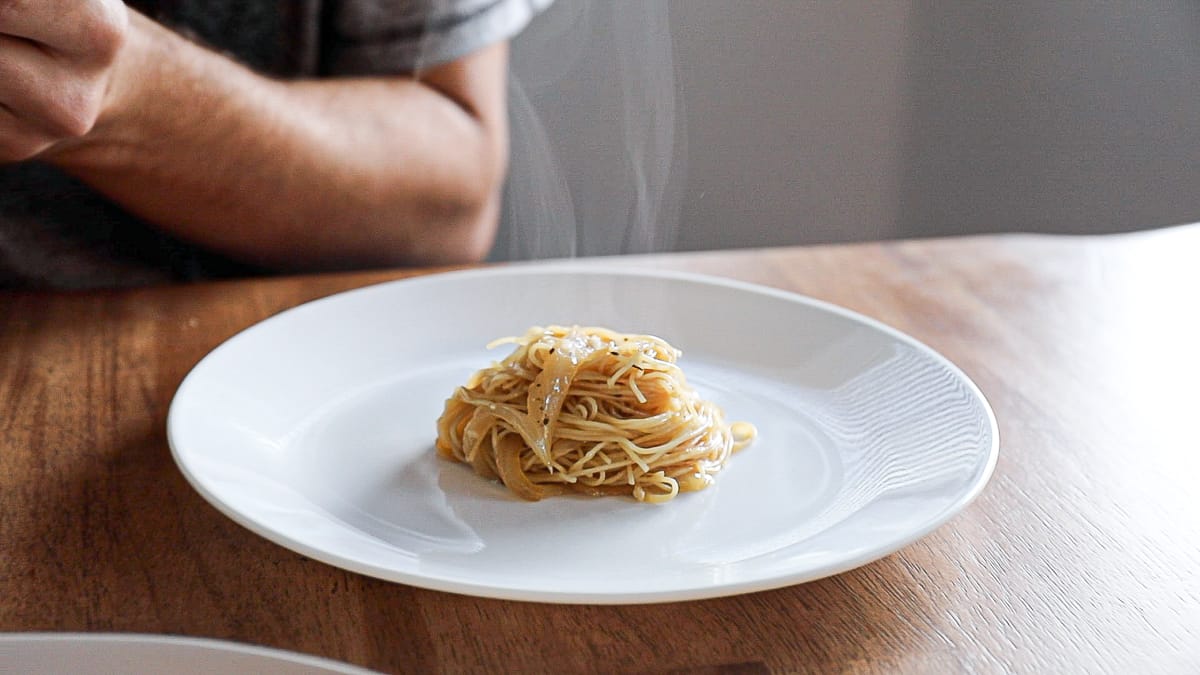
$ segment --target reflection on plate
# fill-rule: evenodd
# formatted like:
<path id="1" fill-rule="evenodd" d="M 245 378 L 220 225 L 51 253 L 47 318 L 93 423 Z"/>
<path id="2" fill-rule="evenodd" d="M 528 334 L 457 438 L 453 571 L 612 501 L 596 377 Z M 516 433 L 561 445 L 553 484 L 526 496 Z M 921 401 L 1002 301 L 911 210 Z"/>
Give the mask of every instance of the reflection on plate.
<path id="1" fill-rule="evenodd" d="M 308 556 L 367 575 L 434 589 L 493 597 L 552 602 L 627 603 L 694 599 L 769 589 L 832 575 L 882 557 L 925 535 L 966 506 L 983 488 L 995 463 L 999 440 L 992 412 L 976 387 L 948 361 L 905 335 L 849 311 L 792 294 L 716 278 L 642 271 L 619 271 L 577 264 L 526 266 L 435 275 L 373 286 L 302 305 L 241 332 L 202 360 L 180 387 L 169 413 L 168 435 L 177 464 L 199 492 L 230 517 L 262 536 Z M 483 348 L 492 339 L 550 323 L 594 325 L 659 335 L 684 351 L 679 365 L 702 394 L 724 407 L 728 418 L 754 422 L 760 438 L 732 460 L 713 486 L 658 507 L 618 498 L 556 497 L 532 504 L 432 453 L 436 421 L 446 397 L 476 369 L 504 355 Z"/>
<path id="2" fill-rule="evenodd" d="M 369 671 L 338 662 L 285 651 L 217 640 L 156 635 L 73 633 L 0 633 L 0 671 L 16 673 L 63 674 L 80 675 L 121 673 L 125 675 L 160 675 L 206 673 L 271 673 L 275 675 L 369 675 Z"/>

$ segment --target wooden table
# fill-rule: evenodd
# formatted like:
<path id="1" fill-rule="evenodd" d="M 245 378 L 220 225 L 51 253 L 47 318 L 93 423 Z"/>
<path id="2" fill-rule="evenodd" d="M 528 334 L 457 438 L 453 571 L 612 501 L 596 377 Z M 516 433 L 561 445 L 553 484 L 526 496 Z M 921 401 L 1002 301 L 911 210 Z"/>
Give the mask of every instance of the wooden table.
<path id="1" fill-rule="evenodd" d="M 691 603 L 638 606 L 561 606 L 478 599 L 383 582 L 318 563 L 257 537 L 214 510 L 187 484 L 170 457 L 164 433 L 166 409 L 183 376 L 209 349 L 259 319 L 309 299 L 406 274 L 380 273 L 312 276 L 101 293 L 0 294 L 0 631 L 104 631 L 165 633 L 228 639 L 330 657 L 385 671 L 882 672 L 1146 672 L 1200 672 L 1200 276 L 1200 225 L 1143 234 L 1093 238 L 1009 236 L 633 258 L 615 261 L 725 275 L 812 295 L 868 314 L 917 337 L 959 364 L 991 399 L 1001 429 L 1001 457 L 991 484 L 973 505 L 934 534 L 880 561 L 832 578 L 770 592 Z"/>

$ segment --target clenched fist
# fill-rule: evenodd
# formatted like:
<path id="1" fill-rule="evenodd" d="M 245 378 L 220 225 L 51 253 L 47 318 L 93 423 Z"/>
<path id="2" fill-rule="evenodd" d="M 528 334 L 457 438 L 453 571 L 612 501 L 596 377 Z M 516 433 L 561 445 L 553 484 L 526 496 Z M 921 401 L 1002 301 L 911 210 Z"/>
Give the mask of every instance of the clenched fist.
<path id="1" fill-rule="evenodd" d="M 20 161 L 39 155 L 64 140 L 81 137 L 90 131 L 106 105 L 114 65 L 125 41 L 130 19 L 125 5 L 120 0 L 0 0 L 0 162 Z"/>

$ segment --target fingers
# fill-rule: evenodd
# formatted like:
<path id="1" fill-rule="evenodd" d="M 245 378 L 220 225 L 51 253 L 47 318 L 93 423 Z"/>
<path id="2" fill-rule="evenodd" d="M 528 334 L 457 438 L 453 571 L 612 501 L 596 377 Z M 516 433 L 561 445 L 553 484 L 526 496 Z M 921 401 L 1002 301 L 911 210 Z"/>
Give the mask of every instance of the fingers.
<path id="1" fill-rule="evenodd" d="M 30 41 L 19 38 L 0 36 L 0 102 L 2 117 L 10 120 L 0 131 L 4 144 L 21 148 L 31 144 L 43 144 L 54 138 L 81 136 L 91 129 L 102 103 L 103 88 L 96 83 L 102 76 L 102 68 L 82 69 L 53 55 Z"/>
<path id="2" fill-rule="evenodd" d="M 16 161 L 28 158 L 63 140 L 82 137 L 92 129 L 102 112 L 111 82 L 111 74 L 123 46 L 128 28 L 129 15 L 122 0 L 0 0 L 0 161 Z"/>
<path id="3" fill-rule="evenodd" d="M 36 156 L 48 149 L 53 143 L 54 139 L 38 129 L 30 127 L 28 123 L 5 104 L 0 103 L 0 164 L 11 162 L 19 162 Z"/>
<path id="4" fill-rule="evenodd" d="M 52 51 L 87 61 L 110 61 L 121 46 L 128 21 L 127 10 L 122 2 L 111 0 L 0 0 L 0 34 L 21 38 L 40 44 Z"/>

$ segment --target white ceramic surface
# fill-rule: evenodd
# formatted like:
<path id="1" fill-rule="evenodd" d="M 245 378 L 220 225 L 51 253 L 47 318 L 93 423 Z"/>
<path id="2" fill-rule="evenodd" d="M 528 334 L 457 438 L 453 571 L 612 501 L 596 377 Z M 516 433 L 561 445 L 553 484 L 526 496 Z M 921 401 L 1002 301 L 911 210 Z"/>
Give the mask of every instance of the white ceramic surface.
<path id="1" fill-rule="evenodd" d="M 278 675 L 368 675 L 372 672 L 343 663 L 280 650 L 218 640 L 158 635 L 129 634 L 57 633 L 0 633 L 0 673 L 36 673 L 40 675 L 161 675 L 207 673 L 253 673 Z"/>
<path id="2" fill-rule="evenodd" d="M 212 352 L 184 380 L 169 411 L 168 436 L 177 463 L 196 489 L 216 507 L 251 530 L 295 551 L 356 572 L 417 586 L 483 596 L 551 602 L 630 603 L 696 599 L 775 588 L 842 572 L 893 552 L 931 531 L 966 506 L 986 484 L 998 455 L 998 434 L 993 414 L 979 390 L 951 363 L 918 342 L 869 318 L 797 295 L 723 279 L 649 271 L 612 270 L 584 264 L 549 264 L 435 275 L 363 288 L 302 305 L 249 328 Z M 760 432 L 754 445 L 734 457 L 712 487 L 656 506 L 621 498 L 557 497 L 532 504 L 434 454 L 435 424 L 447 396 L 475 370 L 506 354 L 483 347 L 494 338 L 553 323 L 593 325 L 660 335 L 684 351 L 680 364 L 695 387 L 724 407 L 729 419 L 753 422 Z"/>

